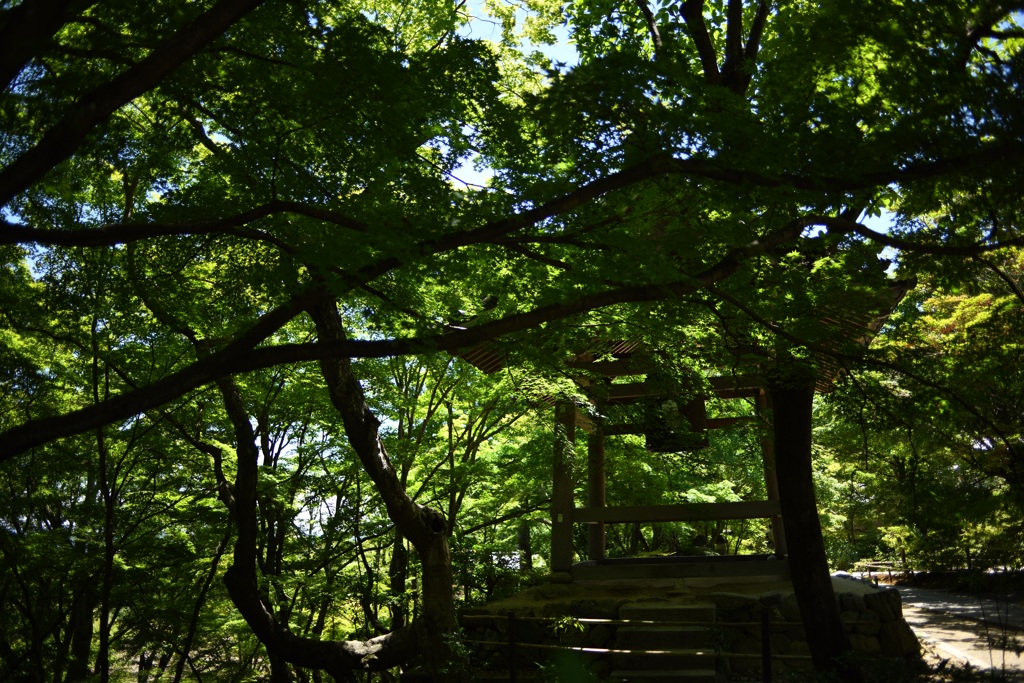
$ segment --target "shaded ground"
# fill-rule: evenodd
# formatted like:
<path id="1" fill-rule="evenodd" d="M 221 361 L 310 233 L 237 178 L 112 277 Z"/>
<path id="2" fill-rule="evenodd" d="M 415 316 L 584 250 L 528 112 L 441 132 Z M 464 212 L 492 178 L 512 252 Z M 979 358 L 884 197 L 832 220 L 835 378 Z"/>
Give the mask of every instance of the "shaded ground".
<path id="1" fill-rule="evenodd" d="M 1024 607 L 1021 574 L 988 576 L 924 575 L 895 581 L 903 599 L 905 617 L 925 646 L 932 665 L 939 668 L 939 675 L 945 674 L 947 680 L 983 680 L 1024 681 Z M 970 678 L 971 671 L 978 675 Z"/>

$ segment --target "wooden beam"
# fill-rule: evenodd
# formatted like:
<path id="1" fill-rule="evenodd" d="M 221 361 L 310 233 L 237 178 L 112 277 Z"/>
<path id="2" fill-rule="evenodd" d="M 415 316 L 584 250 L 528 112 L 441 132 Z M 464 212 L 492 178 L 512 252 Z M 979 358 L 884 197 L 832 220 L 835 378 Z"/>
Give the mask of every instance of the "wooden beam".
<path id="1" fill-rule="evenodd" d="M 742 501 L 740 502 L 679 504 L 675 505 L 600 507 L 576 508 L 573 517 L 574 521 L 587 523 L 671 522 L 676 521 L 699 521 L 767 518 L 780 514 L 781 509 L 778 501 Z"/>
<path id="2" fill-rule="evenodd" d="M 606 504 L 606 481 L 605 438 L 599 422 L 588 438 L 588 505 L 592 508 L 603 508 Z M 593 560 L 605 560 L 605 549 L 606 541 L 604 523 L 589 524 L 588 533 L 588 559 Z"/>
<path id="3" fill-rule="evenodd" d="M 709 382 L 715 392 L 730 391 L 748 391 L 761 389 L 765 384 L 765 377 L 758 375 L 740 375 L 738 376 L 722 376 L 709 378 Z"/>
<path id="4" fill-rule="evenodd" d="M 742 424 L 748 424 L 756 421 L 757 417 L 747 416 L 740 417 L 731 417 L 709 418 L 706 425 L 706 429 L 720 429 L 727 428 Z M 621 423 L 622 424 L 608 425 L 603 429 L 606 436 L 632 435 L 638 435 L 646 433 L 643 425 L 639 424 Z"/>
<path id="5" fill-rule="evenodd" d="M 747 424 L 752 422 L 756 422 L 757 418 L 752 416 L 740 416 L 738 417 L 730 417 L 708 418 L 707 425 L 707 429 L 720 429 L 727 428 L 742 424 Z"/>
<path id="6" fill-rule="evenodd" d="M 631 563 L 627 560 L 614 563 L 582 562 L 573 565 L 571 572 L 574 581 L 591 580 L 611 580 L 636 579 L 657 580 L 676 578 L 705 577 L 762 577 L 785 580 L 789 578 L 789 563 L 785 560 L 723 562 L 710 558 L 704 562 L 671 562 L 671 558 L 664 558 L 667 562 L 641 563 Z"/>
<path id="7" fill-rule="evenodd" d="M 651 363 L 645 363 L 634 358 L 625 358 L 609 361 L 596 361 L 581 359 L 574 359 L 566 362 L 568 367 L 575 369 L 583 370 L 610 377 L 634 375 L 643 375 L 650 371 Z"/>
<path id="8" fill-rule="evenodd" d="M 755 398 L 759 393 L 759 389 L 749 388 L 743 389 L 722 389 L 715 392 L 717 397 L 724 400 L 729 400 L 747 398 Z"/>
<path id="9" fill-rule="evenodd" d="M 664 390 L 656 389 L 652 385 L 641 382 L 633 382 L 629 383 L 612 384 L 608 388 L 607 403 L 618 403 L 632 401 L 639 399 L 668 395 Z"/>
<path id="10" fill-rule="evenodd" d="M 714 377 L 707 379 L 715 395 L 723 399 L 756 397 L 764 384 L 764 378 L 756 375 L 731 377 Z M 655 387 L 650 384 L 641 382 L 623 383 L 609 385 L 607 399 L 609 403 L 618 403 L 634 401 L 639 399 L 669 395 L 667 391 Z"/>
<path id="11" fill-rule="evenodd" d="M 568 572 L 571 566 L 573 555 L 573 542 L 572 531 L 574 504 L 574 492 L 572 475 L 575 446 L 576 418 L 577 408 L 571 403 L 563 402 L 555 406 L 555 437 L 553 465 L 551 550 L 551 572 Z"/>
<path id="12" fill-rule="evenodd" d="M 767 499 L 773 501 L 779 501 L 779 489 L 776 469 L 774 449 L 774 438 L 770 428 L 762 425 L 759 437 L 762 450 L 763 471 L 765 479 Z M 788 551 L 783 520 L 779 515 L 771 518 L 773 542 L 776 554 L 780 556 L 786 556 Z M 770 401 L 766 391 L 761 391 L 756 398 L 756 410 L 758 416 L 768 423 L 770 418 Z"/>
<path id="13" fill-rule="evenodd" d="M 606 425 L 604 429 L 605 436 L 632 435 L 639 435 L 645 433 L 643 425 L 637 424 L 625 424 Z"/>

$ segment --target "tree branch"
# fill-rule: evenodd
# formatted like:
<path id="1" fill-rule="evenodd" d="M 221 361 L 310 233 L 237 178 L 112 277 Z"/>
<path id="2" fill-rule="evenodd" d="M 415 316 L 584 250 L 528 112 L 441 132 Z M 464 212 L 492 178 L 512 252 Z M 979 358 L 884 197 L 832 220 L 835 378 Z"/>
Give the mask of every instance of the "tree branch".
<path id="1" fill-rule="evenodd" d="M 221 377 L 235 373 L 232 369 L 225 372 L 226 367 L 234 364 L 293 318 L 304 310 L 311 292 L 304 292 L 266 314 L 233 342 L 206 358 L 137 390 L 124 393 L 112 398 L 60 416 L 32 421 L 8 431 L 12 439 L 5 441 L 0 437 L 0 462 L 6 461 L 21 453 L 51 440 L 80 433 L 133 416 L 176 399 L 199 387 L 210 383 Z M 46 439 L 31 433 L 33 424 L 46 431 Z"/>
<path id="2" fill-rule="evenodd" d="M 836 230 L 841 234 L 853 233 L 879 244 L 908 252 L 940 256 L 972 257 L 1012 247 L 1024 246 L 1024 236 L 999 242 L 959 246 L 949 246 L 934 244 L 925 244 L 895 237 L 875 231 L 860 223 L 842 218 L 818 216 L 813 218 L 815 224 L 825 226 L 831 231 Z"/>
<path id="3" fill-rule="evenodd" d="M 797 219 L 773 233 L 731 250 L 715 264 L 693 277 L 670 282 L 615 288 L 581 296 L 572 301 L 544 306 L 457 332 L 413 338 L 382 340 L 320 340 L 314 343 L 285 344 L 269 347 L 254 348 L 306 307 L 317 294 L 307 291 L 269 313 L 237 340 L 203 360 L 139 389 L 57 417 L 34 419 L 0 434 L 0 463 L 55 439 L 76 434 L 138 414 L 178 398 L 199 387 L 227 376 L 288 363 L 316 361 L 331 356 L 375 358 L 456 350 L 600 308 L 628 302 L 656 301 L 690 295 L 737 272 L 746 261 L 799 238 L 804 229 L 816 223 L 810 219 Z"/>
<path id="4" fill-rule="evenodd" d="M 853 355 L 822 346 L 800 338 L 790 333 L 775 323 L 763 317 L 734 297 L 718 290 L 711 290 L 714 295 L 736 307 L 754 322 L 763 327 L 774 335 L 785 339 L 796 345 L 804 347 L 816 354 L 829 357 L 837 361 L 845 371 L 850 372 L 849 362 L 870 366 L 900 374 L 952 399 L 981 423 L 987 426 L 998 439 L 1012 452 L 1015 448 L 1001 428 L 982 413 L 981 410 L 954 390 L 911 370 L 889 361 L 864 354 Z"/>
<path id="5" fill-rule="evenodd" d="M 567 213 L 599 197 L 653 178 L 672 175 L 701 177 L 730 184 L 773 188 L 786 187 L 801 190 L 847 192 L 871 189 L 895 183 L 922 180 L 947 174 L 965 173 L 982 168 L 992 168 L 993 173 L 997 172 L 994 165 L 1002 161 L 1019 159 L 1024 150 L 1024 145 L 994 142 L 982 145 L 974 152 L 944 159 L 905 164 L 898 167 L 850 178 L 828 177 L 808 177 L 791 174 L 769 175 L 747 170 L 726 167 L 707 160 L 694 158 L 678 159 L 667 153 L 652 156 L 636 165 L 597 180 L 521 214 L 473 228 L 422 241 L 408 251 L 415 257 L 436 255 L 474 244 L 499 243 L 509 234 L 556 216 Z M 404 264 L 399 256 L 390 256 L 360 269 L 356 274 L 366 282 Z"/>
<path id="6" fill-rule="evenodd" d="M 234 428 L 237 459 L 237 471 L 234 489 L 235 506 L 233 515 L 238 533 L 235 544 L 232 565 L 225 574 L 224 580 L 233 602 L 250 627 L 270 653 L 296 665 L 327 671 L 337 678 L 343 678 L 354 669 L 385 669 L 408 660 L 418 651 L 418 644 L 411 631 L 398 631 L 370 641 L 324 641 L 295 635 L 275 617 L 261 595 L 256 569 L 259 527 L 257 510 L 259 457 L 254 430 L 237 384 L 230 376 L 216 380 L 230 421 Z"/>
<path id="7" fill-rule="evenodd" d="M 744 51 L 744 58 L 748 61 L 755 61 L 759 50 L 760 44 L 770 11 L 771 3 L 767 0 L 759 0 L 758 5 L 748 38 Z"/>
<path id="8" fill-rule="evenodd" d="M 837 192 L 864 190 L 899 182 L 903 183 L 986 168 L 1003 161 L 1018 159 L 1024 151 L 1024 145 L 997 142 L 983 144 L 973 152 L 942 159 L 912 163 L 851 178 L 786 174 L 772 175 L 724 166 L 708 160 L 696 158 L 679 159 L 665 153 L 652 156 L 635 165 L 586 184 L 530 210 L 476 227 L 421 241 L 409 250 L 412 254 L 422 256 L 439 254 L 473 244 L 496 243 L 509 234 L 556 216 L 565 214 L 597 198 L 654 178 L 673 175 L 699 177 L 735 185 Z M 294 248 L 266 232 L 239 228 L 249 222 L 277 213 L 292 213 L 324 221 L 358 232 L 369 232 L 369 226 L 337 212 L 296 202 L 273 200 L 265 205 L 228 217 L 190 223 L 156 223 L 152 224 L 118 223 L 91 229 L 75 230 L 43 229 L 0 222 L 0 244 L 40 244 L 48 246 L 110 246 L 159 236 L 221 233 L 269 243 L 288 253 L 295 253 Z M 399 257 L 392 256 L 362 268 L 358 274 L 363 283 L 377 277 L 404 263 Z"/>
<path id="9" fill-rule="evenodd" d="M 232 235 L 273 245 L 285 253 L 294 254 L 296 249 L 267 232 L 242 227 L 257 220 L 276 214 L 287 213 L 314 218 L 358 232 L 365 232 L 370 229 L 367 225 L 336 212 L 295 202 L 273 200 L 265 204 L 243 212 L 221 218 L 179 223 L 142 223 L 136 222 L 107 224 L 96 228 L 70 229 L 39 228 L 14 224 L 5 221 L 0 224 L 0 244 L 37 244 L 45 246 L 63 246 L 96 247 L 126 244 L 156 237 L 217 234 Z"/>
<path id="10" fill-rule="evenodd" d="M 48 45 L 53 35 L 72 17 L 94 4 L 94 0 L 25 0 L 20 4 L 4 13 L 4 26 L 0 33 L 0 79 L 0 92 L 4 92 L 33 56 Z"/>
<path id="11" fill-rule="evenodd" d="M 962 50 L 962 56 L 960 60 L 960 68 L 964 67 L 969 63 L 971 54 L 974 50 L 979 48 L 982 38 L 989 36 L 995 31 L 994 27 L 1012 13 L 1024 10 L 1024 2 L 997 2 L 990 3 L 987 7 L 982 8 L 980 19 L 975 23 L 969 24 L 966 28 L 966 42 Z"/>
<path id="12" fill-rule="evenodd" d="M 646 0 L 633 0 L 644 16 L 654 47 L 655 53 L 659 52 L 663 46 L 662 39 L 656 22 L 656 18 L 654 14 L 651 10 Z"/>
<path id="13" fill-rule="evenodd" d="M 546 256 L 538 252 L 528 248 L 517 242 L 507 241 L 503 241 L 501 246 L 525 257 L 564 271 L 569 272 L 574 270 L 571 265 L 560 260 Z"/>
<path id="14" fill-rule="evenodd" d="M 461 657 L 445 639 L 457 628 L 451 591 L 453 579 L 450 556 L 447 540 L 447 525 L 439 512 L 415 502 L 405 489 L 380 439 L 379 422 L 366 403 L 361 384 L 352 371 L 350 358 L 332 351 L 320 357 L 320 369 L 332 403 L 341 417 L 349 443 L 373 482 L 397 531 L 412 543 L 420 557 L 422 568 L 422 614 L 413 625 L 422 623 L 421 638 L 422 653 L 435 676 L 439 676 L 443 668 L 457 666 Z M 335 299 L 325 293 L 311 302 L 308 311 L 316 326 L 318 338 L 331 347 L 344 344 L 346 337 Z M 457 681 L 466 680 L 456 672 L 445 678 Z"/>
<path id="15" fill-rule="evenodd" d="M 725 57 L 722 72 L 723 82 L 731 88 L 735 90 L 734 83 L 737 72 L 741 69 L 744 55 L 743 46 L 743 0 L 728 0 L 727 6 L 726 41 Z"/>
<path id="16" fill-rule="evenodd" d="M 687 0 L 682 4 L 680 12 L 697 50 L 706 81 L 710 84 L 716 85 L 721 83 L 721 75 L 718 68 L 717 56 L 706 27 L 703 16 L 703 0 Z"/>
<path id="17" fill-rule="evenodd" d="M 733 76 L 735 82 L 734 91 L 740 94 L 745 93 L 753 77 L 756 66 L 761 41 L 770 11 L 770 2 L 766 0 L 759 0 L 757 8 L 742 56 L 742 61 Z"/>
<path id="18" fill-rule="evenodd" d="M 0 171 L 0 206 L 7 204 L 11 199 L 40 179 L 57 164 L 71 156 L 92 130 L 122 106 L 153 88 L 201 49 L 217 38 L 228 28 L 259 5 L 262 0 L 221 0 L 218 4 L 182 28 L 140 62 L 104 85 L 84 95 L 72 107 L 42 138 L 39 142 Z"/>
<path id="19" fill-rule="evenodd" d="M 997 275 L 1007 286 L 1022 305 L 1024 305 L 1024 291 L 1016 281 L 1007 273 L 997 265 L 989 260 L 979 257 L 977 260 Z"/>
<path id="20" fill-rule="evenodd" d="M 468 528 L 460 530 L 460 536 L 464 537 L 483 529 L 492 527 L 504 522 L 524 516 L 530 513 L 544 509 L 550 505 L 550 499 L 546 499 L 539 501 L 533 505 L 519 508 L 500 516 L 477 524 Z"/>

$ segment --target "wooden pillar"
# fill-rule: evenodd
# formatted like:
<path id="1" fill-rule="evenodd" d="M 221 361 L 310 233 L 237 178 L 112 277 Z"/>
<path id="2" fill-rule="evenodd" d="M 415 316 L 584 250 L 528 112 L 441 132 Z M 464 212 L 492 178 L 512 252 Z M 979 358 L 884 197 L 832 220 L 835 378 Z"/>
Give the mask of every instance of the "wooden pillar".
<path id="1" fill-rule="evenodd" d="M 765 389 L 760 389 L 757 394 L 755 404 L 760 432 L 760 442 L 762 450 L 763 469 L 766 487 L 766 496 L 769 501 L 779 501 L 779 489 L 775 458 L 774 440 L 771 429 L 770 399 Z M 788 555 L 788 551 L 783 520 L 781 516 L 777 515 L 770 518 L 771 530 L 776 555 L 780 557 Z"/>
<path id="2" fill-rule="evenodd" d="M 570 403 L 558 403 L 555 408 L 555 430 L 553 468 L 551 552 L 551 569 L 553 573 L 570 571 L 573 557 L 573 531 L 572 527 L 574 507 L 573 463 L 575 452 L 576 406 Z"/>
<path id="3" fill-rule="evenodd" d="M 605 438 L 602 419 L 597 419 L 588 440 L 588 506 L 593 508 L 606 506 L 606 500 Z M 605 560 L 605 526 L 603 522 L 588 524 L 588 560 Z"/>
<path id="4" fill-rule="evenodd" d="M 520 570 L 522 573 L 529 574 L 533 569 L 533 562 L 532 558 L 533 554 L 530 524 L 529 519 L 521 518 L 517 531 L 517 543 L 519 552 Z"/>

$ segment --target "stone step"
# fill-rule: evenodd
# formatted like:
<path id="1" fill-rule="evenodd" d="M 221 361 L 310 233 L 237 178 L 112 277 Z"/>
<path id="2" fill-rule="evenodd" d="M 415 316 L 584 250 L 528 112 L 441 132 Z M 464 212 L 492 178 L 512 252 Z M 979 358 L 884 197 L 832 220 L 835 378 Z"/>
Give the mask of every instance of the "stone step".
<path id="1" fill-rule="evenodd" d="M 667 602 L 635 602 L 622 605 L 619 610 L 619 619 L 625 620 L 676 622 L 698 622 L 698 625 L 714 622 L 716 610 L 714 603 L 695 602 L 691 603 Z"/>
<path id="2" fill-rule="evenodd" d="M 681 670 L 618 670 L 611 673 L 608 680 L 617 682 L 634 683 L 664 683 L 674 681 L 689 683 L 716 683 L 716 671 L 712 669 L 683 669 Z"/>
<path id="3" fill-rule="evenodd" d="M 471 674 L 473 681 L 479 681 L 489 683 L 511 683 L 512 679 L 511 672 L 505 669 L 474 669 Z M 542 683 L 548 680 L 544 673 L 533 667 L 521 667 L 517 669 L 515 679 L 516 683 L 525 682 L 533 682 Z M 403 672 L 400 678 L 401 683 L 434 683 L 435 679 L 426 670 L 416 669 L 415 670 Z"/>
<path id="4" fill-rule="evenodd" d="M 677 648 L 706 648 L 714 645 L 714 633 L 711 626 L 646 624 L 635 626 L 620 626 L 616 632 L 615 642 L 617 649 L 654 649 Z"/>
<path id="5" fill-rule="evenodd" d="M 644 648 L 646 649 L 625 650 L 617 649 L 610 654 L 610 660 L 613 671 L 626 670 L 640 670 L 644 671 L 659 670 L 686 670 L 693 669 L 714 668 L 716 655 L 713 649 L 664 649 Z"/>

